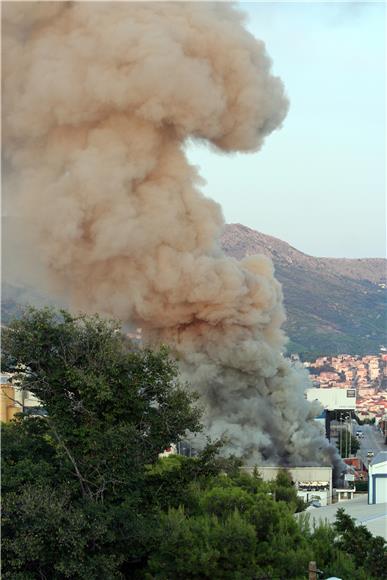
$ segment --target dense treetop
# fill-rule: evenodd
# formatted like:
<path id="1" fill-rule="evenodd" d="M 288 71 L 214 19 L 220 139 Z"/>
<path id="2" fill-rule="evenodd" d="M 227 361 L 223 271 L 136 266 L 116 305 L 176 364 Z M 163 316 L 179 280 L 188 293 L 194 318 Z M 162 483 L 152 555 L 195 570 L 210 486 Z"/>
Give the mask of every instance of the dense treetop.
<path id="1" fill-rule="evenodd" d="M 381 538 L 373 538 L 364 527 L 355 527 L 353 520 L 340 511 L 335 528 L 327 526 L 311 529 L 304 513 L 296 520 L 294 513 L 305 508 L 286 472 L 280 472 L 275 482 L 265 484 L 257 469 L 252 476 L 240 473 L 240 460 L 218 456 L 222 442 L 212 442 L 196 457 L 171 456 L 160 460 L 158 454 L 172 443 L 200 430 L 200 412 L 195 397 L 179 382 L 178 369 L 165 348 L 156 351 L 136 349 L 121 333 L 117 324 L 97 317 L 73 316 L 64 311 L 28 310 L 21 319 L 12 323 L 3 331 L 3 369 L 17 371 L 24 386 L 41 400 L 48 415 L 37 417 L 21 414 L 3 428 L 3 578 L 8 579 L 107 579 L 130 578 L 170 580 L 209 579 L 307 578 L 308 561 L 315 559 L 325 574 L 358 580 L 381 579 L 387 566 L 385 544 Z"/>

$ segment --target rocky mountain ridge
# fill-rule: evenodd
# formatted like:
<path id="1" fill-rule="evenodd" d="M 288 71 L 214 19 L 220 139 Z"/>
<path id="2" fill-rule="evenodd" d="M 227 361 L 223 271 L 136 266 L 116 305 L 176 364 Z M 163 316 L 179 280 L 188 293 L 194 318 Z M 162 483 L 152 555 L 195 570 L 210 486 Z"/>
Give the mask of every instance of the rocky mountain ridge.
<path id="1" fill-rule="evenodd" d="M 240 224 L 229 224 L 225 226 L 222 238 L 223 249 L 229 255 L 239 259 L 247 255 L 262 253 L 270 257 L 273 261 L 277 278 L 282 284 L 288 319 L 285 324 L 285 329 L 290 338 L 289 352 L 300 352 L 305 357 L 315 354 L 335 354 L 340 353 L 364 354 L 378 352 L 386 340 L 386 313 L 385 309 L 387 293 L 387 260 L 378 258 L 350 259 L 326 258 L 318 258 L 305 254 L 279 239 L 259 232 Z"/>

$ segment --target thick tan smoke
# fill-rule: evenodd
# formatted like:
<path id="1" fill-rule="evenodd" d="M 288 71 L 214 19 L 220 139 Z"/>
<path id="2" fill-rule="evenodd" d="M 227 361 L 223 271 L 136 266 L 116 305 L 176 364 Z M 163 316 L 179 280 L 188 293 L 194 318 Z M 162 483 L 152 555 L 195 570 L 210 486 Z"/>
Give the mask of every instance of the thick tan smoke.
<path id="1" fill-rule="evenodd" d="M 260 148 L 265 137 L 282 123 L 288 106 L 280 80 L 270 74 L 271 64 L 263 44 L 245 30 L 241 14 L 231 5 L 220 3 L 3 3 L 4 111 L 7 189 L 11 214 L 23 219 L 26 244 L 35 248 L 52 282 L 70 296 L 73 307 L 107 313 L 142 326 L 150 343 L 168 342 L 180 360 L 182 372 L 202 395 L 206 410 L 206 422 L 210 435 L 228 434 L 228 450 L 243 456 L 246 462 L 301 464 L 329 460 L 332 452 L 313 423 L 314 409 L 303 399 L 308 376 L 292 368 L 282 354 L 286 340 L 280 327 L 284 319 L 281 289 L 274 277 L 272 263 L 262 256 L 249 257 L 239 262 L 222 254 L 218 240 L 224 223 L 219 206 L 199 193 L 200 177 L 184 156 L 186 138 L 205 140 L 223 151 L 253 151 Z"/>

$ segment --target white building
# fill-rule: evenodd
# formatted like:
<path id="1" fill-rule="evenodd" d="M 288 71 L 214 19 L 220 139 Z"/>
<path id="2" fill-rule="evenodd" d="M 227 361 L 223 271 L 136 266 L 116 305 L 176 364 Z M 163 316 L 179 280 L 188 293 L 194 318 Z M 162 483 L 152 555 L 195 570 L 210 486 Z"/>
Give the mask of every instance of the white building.
<path id="1" fill-rule="evenodd" d="M 279 471 L 283 469 L 289 472 L 297 490 L 297 494 L 307 502 L 315 500 L 319 500 L 322 505 L 330 504 L 332 500 L 332 467 L 328 466 L 295 467 L 283 468 L 276 466 L 258 466 L 258 471 L 264 481 L 271 481 L 275 479 Z M 254 468 L 250 467 L 243 467 L 240 469 L 252 473 Z"/>
<path id="2" fill-rule="evenodd" d="M 331 388 L 327 389 L 315 388 L 310 388 L 306 390 L 306 398 L 310 401 L 319 401 L 323 408 L 329 410 L 356 410 L 356 393 L 355 389 L 351 389 Z"/>
<path id="3" fill-rule="evenodd" d="M 368 486 L 368 503 L 371 504 L 387 503 L 387 451 L 380 451 L 374 458 L 370 464 L 368 474 L 369 479 Z"/>

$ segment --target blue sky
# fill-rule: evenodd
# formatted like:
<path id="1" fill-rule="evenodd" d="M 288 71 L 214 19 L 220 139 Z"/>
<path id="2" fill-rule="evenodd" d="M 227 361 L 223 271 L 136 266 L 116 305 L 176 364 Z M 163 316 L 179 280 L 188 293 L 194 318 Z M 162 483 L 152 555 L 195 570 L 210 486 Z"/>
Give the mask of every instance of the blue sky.
<path id="1" fill-rule="evenodd" d="M 311 2 L 239 3 L 249 16 L 247 26 L 254 35 L 263 40 L 273 61 L 273 71 L 283 79 L 290 102 L 290 110 L 281 130 L 269 136 L 262 150 L 255 154 L 220 155 L 202 145 L 189 145 L 188 152 L 189 160 L 200 167 L 200 172 L 207 182 L 204 192 L 222 204 L 226 222 L 239 222 L 265 233 L 281 238 L 302 251 L 315 256 L 355 257 L 386 257 L 385 167 L 385 6 L 381 3 L 317 3 Z"/>

